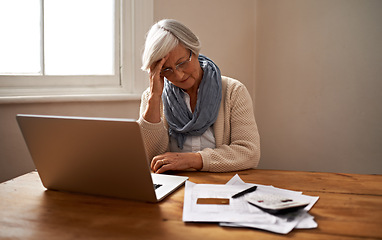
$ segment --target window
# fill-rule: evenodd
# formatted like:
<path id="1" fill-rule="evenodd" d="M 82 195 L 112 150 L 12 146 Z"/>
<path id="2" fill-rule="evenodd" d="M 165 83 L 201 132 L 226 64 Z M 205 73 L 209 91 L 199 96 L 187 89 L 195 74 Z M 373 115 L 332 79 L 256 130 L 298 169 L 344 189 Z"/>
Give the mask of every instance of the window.
<path id="1" fill-rule="evenodd" d="M 153 22 L 153 0 L 1 0 L 0 5 L 0 30 L 4 37 L 0 38 L 0 93 L 0 98 L 30 96 L 46 96 L 104 94 L 139 94 L 147 87 L 146 75 L 140 69 L 140 56 L 144 41 L 145 34 Z"/>

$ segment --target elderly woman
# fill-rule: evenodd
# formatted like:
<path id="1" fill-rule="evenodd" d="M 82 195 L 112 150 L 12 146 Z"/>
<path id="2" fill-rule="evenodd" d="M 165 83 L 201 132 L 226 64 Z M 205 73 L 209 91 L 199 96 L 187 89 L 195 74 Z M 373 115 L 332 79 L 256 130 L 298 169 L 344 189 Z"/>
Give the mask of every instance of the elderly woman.
<path id="1" fill-rule="evenodd" d="M 148 156 L 151 161 L 151 167 L 154 172 L 161 173 L 171 170 L 184 170 L 191 169 L 214 172 L 224 172 L 255 168 L 258 164 L 260 156 L 259 136 L 254 116 L 251 97 L 243 84 L 236 80 L 222 76 L 218 67 L 212 60 L 200 54 L 200 43 L 197 37 L 187 27 L 175 20 L 164 19 L 153 25 L 147 35 L 143 57 L 142 69 L 149 72 L 150 87 L 142 94 L 139 120 Z"/>

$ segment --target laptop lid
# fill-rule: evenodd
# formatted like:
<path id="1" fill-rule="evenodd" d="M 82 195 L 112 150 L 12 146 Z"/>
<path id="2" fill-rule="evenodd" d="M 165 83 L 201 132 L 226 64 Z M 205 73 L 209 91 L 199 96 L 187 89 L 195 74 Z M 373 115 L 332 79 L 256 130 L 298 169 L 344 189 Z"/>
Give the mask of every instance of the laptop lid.
<path id="1" fill-rule="evenodd" d="M 43 184 L 47 189 L 131 199 L 151 202 L 155 202 L 162 199 L 184 183 L 187 177 L 172 176 L 175 182 L 168 193 L 161 193 L 161 196 L 157 197 L 154 189 L 152 177 L 139 126 L 135 120 L 129 119 L 96 118 L 78 117 L 51 116 L 18 114 L 16 118 Z"/>

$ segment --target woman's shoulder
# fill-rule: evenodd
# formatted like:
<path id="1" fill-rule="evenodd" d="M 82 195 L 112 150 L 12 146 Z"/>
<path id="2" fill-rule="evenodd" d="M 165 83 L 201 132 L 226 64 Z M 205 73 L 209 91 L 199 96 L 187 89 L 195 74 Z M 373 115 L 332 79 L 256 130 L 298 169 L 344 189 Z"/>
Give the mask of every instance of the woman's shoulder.
<path id="1" fill-rule="evenodd" d="M 222 76 L 222 82 L 223 88 L 225 88 L 228 92 L 237 90 L 238 89 L 242 88 L 246 90 L 247 90 L 244 84 L 238 80 L 235 79 L 230 77 L 224 76 Z"/>

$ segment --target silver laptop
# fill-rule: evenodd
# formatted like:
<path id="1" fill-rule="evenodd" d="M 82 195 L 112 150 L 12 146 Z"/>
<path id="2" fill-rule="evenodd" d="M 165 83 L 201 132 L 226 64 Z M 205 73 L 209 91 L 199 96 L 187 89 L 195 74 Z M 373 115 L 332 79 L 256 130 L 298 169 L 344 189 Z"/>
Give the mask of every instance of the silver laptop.
<path id="1" fill-rule="evenodd" d="M 133 119 L 121 119 L 74 117 L 33 115 L 18 114 L 16 118 L 42 182 L 47 189 L 129 199 L 151 202 L 160 201 L 184 183 L 189 177 L 158 174 L 151 173 L 142 138 L 139 124 Z"/>

